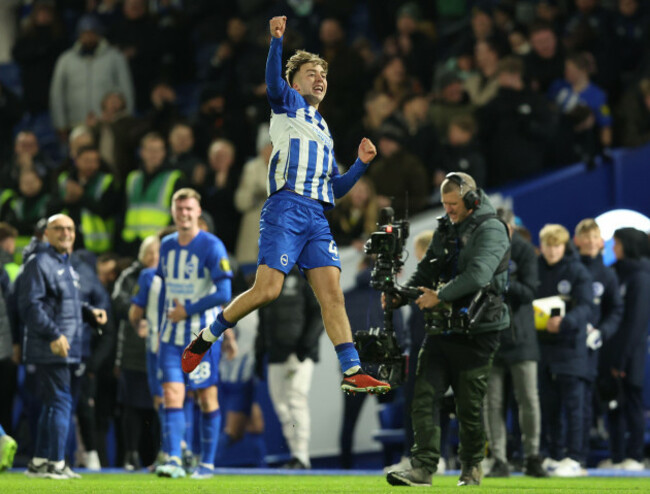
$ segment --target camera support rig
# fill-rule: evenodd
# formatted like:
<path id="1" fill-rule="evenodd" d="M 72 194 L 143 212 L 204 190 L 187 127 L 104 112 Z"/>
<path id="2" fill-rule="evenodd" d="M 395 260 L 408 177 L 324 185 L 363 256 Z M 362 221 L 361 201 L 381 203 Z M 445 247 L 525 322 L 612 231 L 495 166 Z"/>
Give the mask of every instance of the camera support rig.
<path id="1" fill-rule="evenodd" d="M 384 323 L 383 328 L 376 327 L 354 333 L 354 342 L 365 370 L 378 379 L 386 381 L 393 387 L 400 385 L 406 380 L 407 361 L 397 341 L 393 324 L 394 298 L 414 300 L 422 293 L 416 288 L 400 286 L 396 281 L 396 277 L 404 264 L 403 255 L 405 242 L 409 235 L 409 224 L 407 220 L 394 221 L 394 212 L 392 208 L 383 208 L 380 215 L 380 230 L 372 233 L 364 248 L 365 254 L 376 254 L 376 261 L 371 274 L 370 287 L 385 293 Z"/>

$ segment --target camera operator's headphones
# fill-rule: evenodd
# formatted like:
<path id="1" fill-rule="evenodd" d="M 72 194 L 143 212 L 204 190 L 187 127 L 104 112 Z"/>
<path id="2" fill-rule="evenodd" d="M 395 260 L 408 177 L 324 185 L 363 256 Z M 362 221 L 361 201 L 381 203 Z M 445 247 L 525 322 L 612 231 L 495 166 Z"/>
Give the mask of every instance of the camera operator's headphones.
<path id="1" fill-rule="evenodd" d="M 470 184 L 466 182 L 464 178 L 458 173 L 453 172 L 447 174 L 445 178 L 458 185 L 460 189 L 460 195 L 467 210 L 475 210 L 480 204 L 480 194 L 476 189 L 472 189 Z"/>

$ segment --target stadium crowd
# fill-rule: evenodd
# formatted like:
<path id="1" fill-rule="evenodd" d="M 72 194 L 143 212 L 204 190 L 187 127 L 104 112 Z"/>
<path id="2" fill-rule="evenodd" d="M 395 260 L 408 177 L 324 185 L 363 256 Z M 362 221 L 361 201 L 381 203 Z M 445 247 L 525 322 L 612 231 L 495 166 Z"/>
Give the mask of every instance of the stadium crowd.
<path id="1" fill-rule="evenodd" d="M 16 302 L 20 266 L 47 229 L 43 219 L 64 212 L 77 226 L 71 262 L 81 277 L 82 300 L 109 313 L 101 331 L 86 324 L 82 360 L 86 371 L 75 404 L 82 452 L 77 463 L 93 469 L 107 464 L 106 437 L 110 424 L 119 424 L 119 463 L 132 470 L 152 461 L 158 451 L 159 433 L 151 429 L 161 400 L 153 389 L 145 400 L 127 385 L 129 372 L 146 372 L 144 335 L 130 327 L 128 308 L 135 280 L 124 283 L 130 269 L 156 266 L 158 244 L 149 241 L 172 223 L 171 205 L 174 192 L 189 186 L 200 193 L 204 229 L 220 237 L 245 286 L 256 269 L 260 213 L 267 196 L 266 173 L 272 150 L 264 69 L 269 44 L 268 21 L 273 15 L 288 15 L 288 30 L 284 42 L 285 59 L 298 48 L 318 53 L 329 62 L 327 99 L 319 110 L 331 129 L 338 163 L 353 163 L 362 136 L 377 144 L 378 156 L 362 179 L 327 215 L 337 244 L 359 249 L 376 226 L 379 209 L 391 205 L 399 218 L 435 207 L 440 203 L 439 187 L 448 172 L 466 172 L 483 188 L 492 189 L 579 161 L 595 166 L 598 155 L 607 161 L 610 148 L 650 143 L 650 9 L 640 0 L 462 0 L 448 2 L 374 1 L 207 0 L 9 0 L 0 7 L 0 237 L 1 288 L 5 303 L 0 302 L 0 423 L 9 436 L 19 431 L 11 413 L 16 394 L 23 403 L 21 446 L 27 456 L 33 455 L 41 404 L 35 393 L 37 376 L 29 366 L 22 370 L 24 306 Z M 543 469 L 579 475 L 589 456 L 591 432 L 612 438 L 612 463 L 621 469 L 643 468 L 643 425 L 640 421 L 643 359 L 636 353 L 645 315 L 638 304 L 647 279 L 627 285 L 627 278 L 647 271 L 648 244 L 632 231 L 620 233 L 617 276 L 600 262 L 598 241 L 595 254 L 580 243 L 580 236 L 600 235 L 593 223 L 576 230 L 577 248 L 589 270 L 607 271 L 611 290 L 627 287 L 624 304 L 617 296 L 617 316 L 608 329 L 599 326 L 602 316 L 591 314 L 591 281 L 601 281 L 581 266 L 569 232 L 559 225 L 541 233 L 540 276 L 526 282 L 526 294 L 517 305 L 557 294 L 557 263 L 565 262 L 586 287 L 581 295 L 559 291 L 584 309 L 570 335 L 582 339 L 576 354 L 559 354 L 554 338 L 532 336 L 522 357 L 500 362 L 514 374 L 513 361 L 540 361 L 541 418 L 521 417 L 542 439 L 525 454 L 553 458 Z M 586 375 L 587 339 L 594 351 L 596 336 L 588 336 L 586 322 L 599 332 L 604 356 L 614 347 L 624 356 Z M 497 447 L 493 473 L 508 474 L 506 453 Z M 567 444 L 559 444 L 551 432 L 567 423 Z M 489 398 L 487 408 L 503 415 L 503 399 Z M 607 402 L 624 404 L 605 413 L 600 397 L 606 387 Z M 296 469 L 310 465 L 303 442 Z M 563 367 L 557 361 L 580 357 L 586 363 Z M 555 259 L 544 247 L 567 248 Z M 16 388 L 18 371 L 25 372 L 23 389 Z M 514 383 L 518 404 L 527 395 Z M 497 381 L 491 391 L 505 392 Z M 504 437 L 497 423 L 492 433 Z M 345 465 L 351 465 L 347 443 Z"/>

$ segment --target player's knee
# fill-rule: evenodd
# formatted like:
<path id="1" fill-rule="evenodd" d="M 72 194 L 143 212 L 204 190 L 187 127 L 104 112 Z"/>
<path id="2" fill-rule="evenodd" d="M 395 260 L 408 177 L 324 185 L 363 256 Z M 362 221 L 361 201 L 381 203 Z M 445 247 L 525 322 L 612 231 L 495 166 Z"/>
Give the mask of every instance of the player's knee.
<path id="1" fill-rule="evenodd" d="M 282 284 L 269 284 L 262 285 L 256 284 L 255 289 L 259 300 L 262 305 L 265 305 L 270 303 L 279 297 L 282 289 Z"/>

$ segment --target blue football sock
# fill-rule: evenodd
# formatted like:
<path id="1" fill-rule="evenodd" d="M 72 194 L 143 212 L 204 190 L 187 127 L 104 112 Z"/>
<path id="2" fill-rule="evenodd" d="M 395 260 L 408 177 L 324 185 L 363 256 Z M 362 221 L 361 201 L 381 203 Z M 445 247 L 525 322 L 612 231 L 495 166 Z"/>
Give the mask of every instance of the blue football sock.
<path id="1" fill-rule="evenodd" d="M 185 426 L 183 438 L 185 442 L 186 447 L 189 451 L 193 451 L 194 417 L 194 401 L 191 397 L 186 397 L 183 408 L 184 416 L 184 422 Z"/>
<path id="2" fill-rule="evenodd" d="M 207 341 L 212 342 L 216 341 L 226 330 L 226 329 L 234 327 L 236 323 L 232 323 L 226 320 L 221 311 L 217 317 L 217 318 L 208 328 L 203 334 L 203 338 Z"/>
<path id="3" fill-rule="evenodd" d="M 201 414 L 201 458 L 200 462 L 205 465 L 215 466 L 214 465 L 219 438 L 219 434 L 221 425 L 221 413 L 219 409 L 215 410 L 216 411 Z"/>
<path id="4" fill-rule="evenodd" d="M 165 408 L 165 433 L 167 437 L 167 442 L 169 449 L 169 453 L 170 457 L 181 458 L 181 440 L 183 437 L 185 426 L 185 420 L 184 413 L 182 408 Z"/>
<path id="5" fill-rule="evenodd" d="M 342 372 L 345 373 L 349 369 L 353 367 L 361 365 L 357 350 L 352 342 L 347 343 L 343 343 L 335 346 L 335 350 L 337 354 L 340 364 Z"/>

